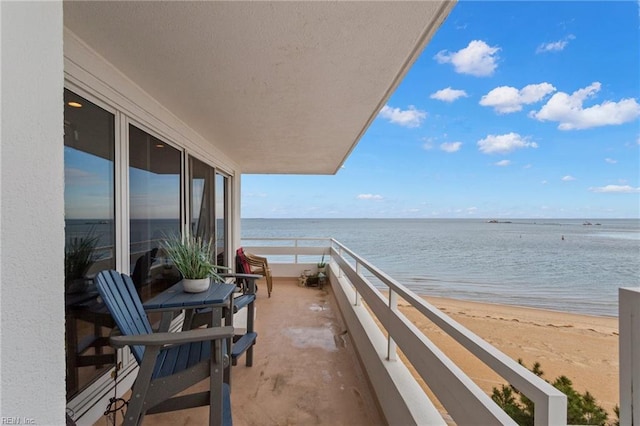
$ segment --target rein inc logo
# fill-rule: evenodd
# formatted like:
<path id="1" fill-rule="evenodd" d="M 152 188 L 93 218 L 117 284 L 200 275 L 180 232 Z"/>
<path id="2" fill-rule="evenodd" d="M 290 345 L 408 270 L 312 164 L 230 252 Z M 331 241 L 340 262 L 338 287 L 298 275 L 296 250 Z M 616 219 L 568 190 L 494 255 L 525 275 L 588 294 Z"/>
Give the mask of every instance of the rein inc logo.
<path id="1" fill-rule="evenodd" d="M 36 425 L 35 419 L 29 417 L 25 417 L 13 416 L 14 417 L 2 416 L 4 417 L 0 417 L 0 425 Z"/>

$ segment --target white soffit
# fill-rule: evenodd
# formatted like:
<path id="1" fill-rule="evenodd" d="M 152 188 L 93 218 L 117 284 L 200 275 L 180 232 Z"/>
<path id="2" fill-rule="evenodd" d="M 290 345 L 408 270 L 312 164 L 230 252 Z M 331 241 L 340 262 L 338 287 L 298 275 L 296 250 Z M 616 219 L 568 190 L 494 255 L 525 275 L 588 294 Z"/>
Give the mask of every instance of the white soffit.
<path id="1" fill-rule="evenodd" d="M 406 72 L 453 7 L 454 2 L 442 1 L 376 2 L 158 2 L 64 1 L 64 25 L 72 32 L 178 117 L 240 165 L 243 173 L 298 174 L 331 174 L 337 171 Z"/>

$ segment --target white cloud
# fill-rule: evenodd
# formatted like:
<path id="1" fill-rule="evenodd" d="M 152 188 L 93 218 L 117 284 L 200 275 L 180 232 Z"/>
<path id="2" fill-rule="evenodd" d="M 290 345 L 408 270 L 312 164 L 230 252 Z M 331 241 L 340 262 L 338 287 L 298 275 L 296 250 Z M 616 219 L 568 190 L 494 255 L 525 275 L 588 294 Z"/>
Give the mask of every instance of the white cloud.
<path id="1" fill-rule="evenodd" d="M 462 145 L 462 142 L 446 142 L 448 143 L 443 143 L 439 146 L 441 150 L 446 152 L 451 153 L 459 151 Z"/>
<path id="2" fill-rule="evenodd" d="M 609 158 L 605 158 L 605 162 L 607 162 L 609 164 L 616 164 L 617 162 L 617 160 Z"/>
<path id="3" fill-rule="evenodd" d="M 496 166 L 498 166 L 503 167 L 511 165 L 511 161 L 509 160 L 502 160 L 497 162 L 493 164 Z"/>
<path id="4" fill-rule="evenodd" d="M 583 108 L 583 102 L 600 91 L 601 85 L 598 81 L 569 95 L 563 92 L 556 92 L 538 112 L 532 111 L 530 117 L 543 121 L 556 121 L 560 123 L 557 129 L 564 130 L 585 129 L 593 127 L 622 124 L 633 120 L 640 116 L 640 106 L 634 98 L 623 99 L 618 102 L 608 101 L 587 108 Z"/>
<path id="5" fill-rule="evenodd" d="M 536 53 L 540 53 L 554 51 L 561 51 L 565 48 L 568 43 L 565 39 L 560 41 L 545 43 L 541 44 L 536 50 Z"/>
<path id="6" fill-rule="evenodd" d="M 64 170 L 65 183 L 68 185 L 89 186 L 96 185 L 96 183 L 101 183 L 104 181 L 103 176 L 97 173 L 90 171 L 77 168 L 70 167 L 66 167 Z"/>
<path id="7" fill-rule="evenodd" d="M 436 92 L 430 95 L 430 98 L 440 100 L 446 102 L 452 102 L 462 97 L 468 97 L 468 94 L 464 90 L 452 89 L 451 87 L 447 87 Z"/>
<path id="8" fill-rule="evenodd" d="M 493 107 L 496 112 L 503 114 L 516 112 L 522 110 L 523 105 L 537 102 L 541 100 L 546 96 L 557 90 L 554 86 L 545 82 L 544 83 L 528 85 L 519 90 L 516 88 L 508 86 L 501 86 L 493 89 L 488 93 L 482 97 L 479 103 L 483 106 Z"/>
<path id="9" fill-rule="evenodd" d="M 576 36 L 570 35 L 563 40 L 559 40 L 554 42 L 543 43 L 536 48 L 536 53 L 540 53 L 553 52 L 562 51 L 568 44 L 569 40 L 574 40 Z"/>
<path id="10" fill-rule="evenodd" d="M 576 178 L 570 175 L 563 176 L 561 180 L 566 182 L 571 181 L 575 181 L 576 179 Z"/>
<path id="11" fill-rule="evenodd" d="M 402 110 L 399 108 L 393 108 L 386 105 L 381 110 L 379 114 L 381 117 L 387 119 L 392 123 L 407 127 L 419 127 L 428 114 L 425 111 L 419 110 L 412 105 L 406 110 Z"/>
<path id="12" fill-rule="evenodd" d="M 425 138 L 422 138 L 423 144 L 423 149 L 428 151 L 434 148 L 434 138 L 427 137 L 423 137 Z"/>
<path id="13" fill-rule="evenodd" d="M 608 185 L 601 187 L 590 187 L 588 191 L 599 193 L 640 193 L 640 187 L 635 188 L 629 185 Z"/>
<path id="14" fill-rule="evenodd" d="M 377 194 L 360 194 L 355 198 L 362 200 L 382 200 L 383 198 L 381 195 Z"/>
<path id="15" fill-rule="evenodd" d="M 511 132 L 503 135 L 489 135 L 485 138 L 478 141 L 477 144 L 480 151 L 486 154 L 506 154 L 520 148 L 536 148 L 539 146 L 534 142 L 530 142 L 527 137 L 523 137 L 516 133 Z"/>
<path id="16" fill-rule="evenodd" d="M 434 58 L 439 63 L 451 63 L 457 73 L 474 75 L 480 77 L 487 76 L 491 76 L 497 67 L 497 62 L 498 58 L 497 53 L 500 49 L 497 45 L 493 47 L 480 40 L 473 40 L 464 48 L 456 52 L 450 52 L 443 50 L 437 53 Z"/>

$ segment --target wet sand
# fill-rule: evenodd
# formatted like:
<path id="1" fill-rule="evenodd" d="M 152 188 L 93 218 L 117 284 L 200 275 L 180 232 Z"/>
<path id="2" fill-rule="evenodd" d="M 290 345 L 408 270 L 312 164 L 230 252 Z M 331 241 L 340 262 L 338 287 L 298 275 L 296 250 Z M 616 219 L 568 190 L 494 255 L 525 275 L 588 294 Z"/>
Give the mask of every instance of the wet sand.
<path id="1" fill-rule="evenodd" d="M 424 298 L 435 306 L 515 360 L 521 359 L 528 368 L 535 362 L 540 362 L 546 380 L 551 381 L 561 375 L 567 376 L 573 383 L 575 389 L 581 392 L 588 390 L 607 411 L 611 420 L 614 416 L 613 407 L 619 402 L 618 375 L 619 366 L 618 355 L 618 318 L 581 315 L 544 310 L 431 297 Z M 492 387 L 498 387 L 506 382 L 500 377 L 407 304 L 400 301 L 400 310 L 415 324 L 444 352 L 484 390 L 490 394 Z"/>

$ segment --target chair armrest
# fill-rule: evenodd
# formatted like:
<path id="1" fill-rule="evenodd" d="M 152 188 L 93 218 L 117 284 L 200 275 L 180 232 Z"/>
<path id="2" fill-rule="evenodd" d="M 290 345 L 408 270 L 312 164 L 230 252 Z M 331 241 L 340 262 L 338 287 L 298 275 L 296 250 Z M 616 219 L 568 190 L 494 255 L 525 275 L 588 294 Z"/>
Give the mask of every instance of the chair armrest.
<path id="1" fill-rule="evenodd" d="M 267 257 L 263 257 L 248 253 L 245 252 L 245 256 L 249 262 L 250 263 L 258 263 L 266 265 L 268 265 Z"/>
<path id="2" fill-rule="evenodd" d="M 110 341 L 111 345 L 118 348 L 130 345 L 157 346 L 175 345 L 201 341 L 209 341 L 233 337 L 235 329 L 231 326 L 225 326 L 223 327 L 217 327 L 200 329 L 178 332 L 167 332 L 136 335 L 118 336 L 114 335 L 110 337 Z"/>
<path id="3" fill-rule="evenodd" d="M 266 260 L 266 257 L 261 256 L 251 253 L 245 251 L 244 253 L 246 257 L 261 260 Z"/>

